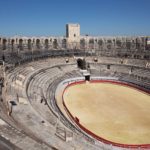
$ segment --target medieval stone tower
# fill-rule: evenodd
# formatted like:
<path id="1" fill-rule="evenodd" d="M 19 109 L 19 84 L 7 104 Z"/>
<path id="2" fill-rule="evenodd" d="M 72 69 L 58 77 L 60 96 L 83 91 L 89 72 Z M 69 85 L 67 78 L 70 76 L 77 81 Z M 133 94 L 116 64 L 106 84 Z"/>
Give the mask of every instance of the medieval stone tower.
<path id="1" fill-rule="evenodd" d="M 67 24 L 66 27 L 66 36 L 70 42 L 77 42 L 80 36 L 80 25 L 78 24 Z"/>

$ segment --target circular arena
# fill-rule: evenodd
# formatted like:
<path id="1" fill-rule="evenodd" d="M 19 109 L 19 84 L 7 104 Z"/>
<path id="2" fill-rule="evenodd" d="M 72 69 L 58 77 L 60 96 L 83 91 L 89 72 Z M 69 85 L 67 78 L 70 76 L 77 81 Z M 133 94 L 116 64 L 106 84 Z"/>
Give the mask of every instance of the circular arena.
<path id="1" fill-rule="evenodd" d="M 122 83 L 114 81 L 97 80 L 97 81 L 94 80 L 90 82 L 76 82 L 68 85 L 64 92 L 63 97 L 63 103 L 65 108 L 67 112 L 74 121 L 85 131 L 101 141 L 102 140 L 108 141 L 113 144 L 116 143 L 120 143 L 129 145 L 134 144 L 132 145 L 145 144 L 150 143 L 150 132 L 149 126 L 150 122 L 149 113 L 150 115 L 149 108 L 150 102 L 149 100 L 150 96 L 149 94 L 138 89 L 132 86 Z"/>
<path id="2" fill-rule="evenodd" d="M 16 39 L 9 39 L 15 41 L 13 49 L 7 45 L 8 41 L 6 38 L 1 38 L 1 44 L 2 50 L 0 63 L 0 95 L 1 99 L 0 104 L 0 138 L 1 140 L 0 149 L 47 150 L 85 150 L 125 150 L 130 149 L 140 150 L 150 149 L 150 58 L 149 46 L 145 44 L 146 37 L 126 38 L 126 40 L 117 39 L 98 38 L 86 37 L 86 42 L 81 39 L 67 48 L 66 43 L 69 41 L 61 39 L 65 44 L 59 43 L 57 39 L 40 39 L 37 43 L 37 39 L 32 39 L 35 43 L 29 46 L 30 39 L 25 38 Z M 122 41 L 121 45 L 116 41 Z M 88 43 L 89 48 L 84 44 Z M 17 45 L 20 45 L 17 50 Z"/>

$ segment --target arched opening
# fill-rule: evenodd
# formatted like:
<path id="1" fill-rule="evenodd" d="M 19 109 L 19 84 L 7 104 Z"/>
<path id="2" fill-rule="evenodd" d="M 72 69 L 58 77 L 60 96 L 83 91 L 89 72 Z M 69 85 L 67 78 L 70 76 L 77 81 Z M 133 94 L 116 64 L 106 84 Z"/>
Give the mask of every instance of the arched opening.
<path id="1" fill-rule="evenodd" d="M 23 50 L 23 39 L 19 39 L 19 45 L 18 46 L 19 50 Z"/>
<path id="2" fill-rule="evenodd" d="M 110 40 L 107 40 L 107 49 L 111 49 L 112 47 L 112 40 L 108 39 Z"/>
<path id="3" fill-rule="evenodd" d="M 28 50 L 31 50 L 32 48 L 32 43 L 31 39 L 28 39 L 28 45 L 27 43 L 28 47 Z"/>
<path id="4" fill-rule="evenodd" d="M 116 44 L 117 48 L 121 48 L 122 44 L 121 40 L 116 40 Z"/>
<path id="5" fill-rule="evenodd" d="M 7 46 L 7 40 L 5 39 L 3 39 L 2 44 L 2 49 L 5 50 L 6 50 Z"/>
<path id="6" fill-rule="evenodd" d="M 62 48 L 65 49 L 67 48 L 67 41 L 68 40 L 64 39 L 62 41 Z"/>
<path id="7" fill-rule="evenodd" d="M 36 47 L 39 51 L 40 47 L 40 39 L 36 39 Z"/>
<path id="8" fill-rule="evenodd" d="M 11 46 L 12 52 L 14 50 L 14 46 L 15 40 L 13 38 L 11 41 Z"/>
<path id="9" fill-rule="evenodd" d="M 90 39 L 89 42 L 89 47 L 90 49 L 94 49 L 94 39 Z"/>
<path id="10" fill-rule="evenodd" d="M 150 50 L 150 38 L 148 36 L 146 39 L 146 50 Z"/>
<path id="11" fill-rule="evenodd" d="M 45 39 L 45 49 L 48 50 L 49 48 L 49 43 L 48 39 Z"/>
<path id="12" fill-rule="evenodd" d="M 53 44 L 53 48 L 56 49 L 58 48 L 58 44 L 57 39 L 54 39 Z"/>
<path id="13" fill-rule="evenodd" d="M 85 49 L 85 39 L 81 39 L 80 42 L 80 49 Z"/>
<path id="14" fill-rule="evenodd" d="M 82 69 L 82 70 L 86 69 L 86 63 L 85 59 L 83 59 L 79 58 L 78 60 L 77 58 L 77 64 L 78 68 Z"/>

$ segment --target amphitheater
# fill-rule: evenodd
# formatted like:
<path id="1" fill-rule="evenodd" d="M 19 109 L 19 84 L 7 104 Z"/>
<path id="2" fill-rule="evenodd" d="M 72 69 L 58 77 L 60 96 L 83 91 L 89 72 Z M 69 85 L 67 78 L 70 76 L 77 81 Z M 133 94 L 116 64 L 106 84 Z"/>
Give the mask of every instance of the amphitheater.
<path id="1" fill-rule="evenodd" d="M 94 37 L 87 35 L 84 36 L 80 35 L 80 24 L 66 24 L 66 37 L 23 37 L 17 36 L 9 38 L 4 37 L 0 37 L 0 129 L 0 149 L 10 150 L 13 149 L 17 150 L 21 149 L 26 150 L 48 150 L 50 149 L 57 150 L 122 150 L 132 149 L 139 150 L 150 149 L 150 113 L 149 109 L 150 103 L 150 37 L 146 36 L 121 37 Z M 127 114 L 130 122 L 126 122 L 126 115 L 123 116 L 122 113 Z M 125 140 L 117 140 L 124 138 L 119 135 L 126 135 Z M 124 133 L 128 128 L 128 134 Z M 106 123 L 103 125 L 104 119 Z M 120 123 L 120 126 L 116 126 Z"/>

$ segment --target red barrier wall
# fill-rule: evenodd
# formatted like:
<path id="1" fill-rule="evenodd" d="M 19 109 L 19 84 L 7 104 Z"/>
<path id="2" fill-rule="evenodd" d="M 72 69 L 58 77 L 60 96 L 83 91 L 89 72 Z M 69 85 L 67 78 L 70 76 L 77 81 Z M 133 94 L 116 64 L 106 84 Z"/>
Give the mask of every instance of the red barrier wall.
<path id="1" fill-rule="evenodd" d="M 150 144 L 140 144 L 142 145 L 138 144 L 140 145 L 125 144 L 117 143 L 110 141 L 98 136 L 87 129 L 82 125 L 80 123 L 79 119 L 77 117 L 73 117 L 69 110 L 68 109 L 64 101 L 63 96 L 65 91 L 68 87 L 78 84 L 82 84 L 86 82 L 84 81 L 78 81 L 80 82 L 75 82 L 70 84 L 64 89 L 62 97 L 63 104 L 67 113 L 71 119 L 72 120 L 84 131 L 93 137 L 102 142 L 106 144 L 107 144 L 119 147 L 126 148 L 130 148 L 139 149 L 137 148 L 146 149 L 150 149 Z M 117 84 L 130 87 L 131 88 L 133 88 L 140 91 L 141 93 L 141 91 L 147 94 L 150 94 L 150 91 L 144 90 L 139 87 L 132 85 L 130 85 L 130 84 L 118 81 L 108 80 L 93 80 L 89 82 L 93 83 L 97 83 L 101 82 L 108 83 Z"/>

